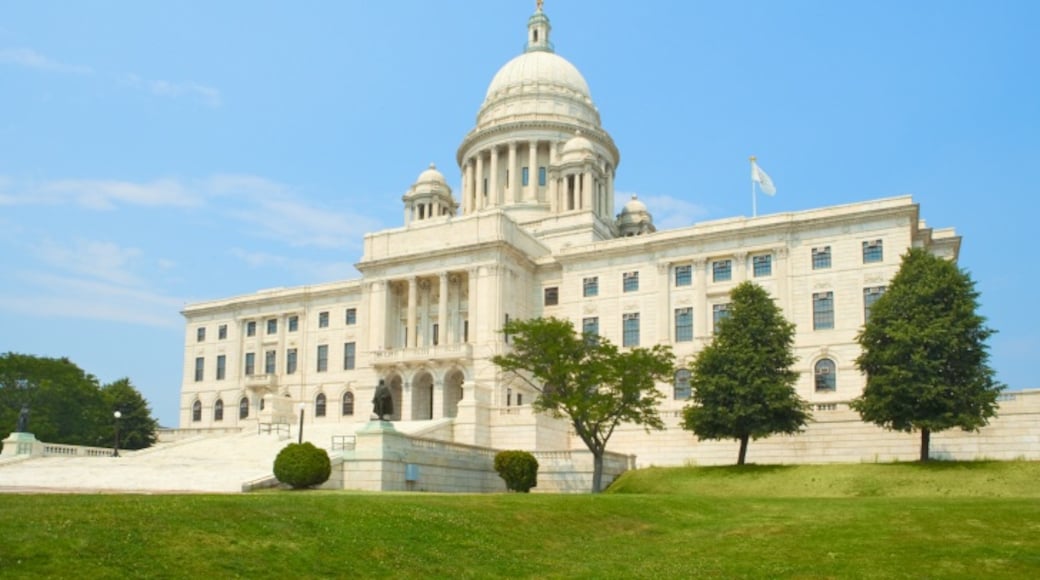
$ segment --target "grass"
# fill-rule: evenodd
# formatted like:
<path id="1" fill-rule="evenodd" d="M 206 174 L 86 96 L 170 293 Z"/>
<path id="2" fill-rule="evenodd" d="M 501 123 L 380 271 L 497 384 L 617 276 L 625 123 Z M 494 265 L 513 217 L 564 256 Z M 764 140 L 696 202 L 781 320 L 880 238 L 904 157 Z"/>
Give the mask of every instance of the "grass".
<path id="1" fill-rule="evenodd" d="M 1037 491 L 1025 483 L 1040 481 L 1040 462 L 976 463 L 653 469 L 629 473 L 607 493 L 596 496 L 519 494 L 472 495 L 273 492 L 239 495 L 0 495 L 0 578 L 118 578 L 331 577 L 450 578 L 518 577 L 537 578 L 776 578 L 1023 578 L 1040 576 L 1040 504 Z"/>

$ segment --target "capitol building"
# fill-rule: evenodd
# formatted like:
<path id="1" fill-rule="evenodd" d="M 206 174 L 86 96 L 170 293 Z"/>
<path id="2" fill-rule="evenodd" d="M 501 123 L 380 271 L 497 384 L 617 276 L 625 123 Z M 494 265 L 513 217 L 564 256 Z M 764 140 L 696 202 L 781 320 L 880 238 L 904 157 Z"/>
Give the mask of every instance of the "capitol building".
<path id="1" fill-rule="evenodd" d="M 615 175 L 622 169 L 620 149 L 604 126 L 584 75 L 554 49 L 555 31 L 540 4 L 526 23 L 526 49 L 493 74 L 474 126 L 463 136 L 455 156 L 459 168 L 418 168 L 415 183 L 402 182 L 402 224 L 365 235 L 357 279 L 271 290 L 187 305 L 179 417 L 181 430 L 293 428 L 302 409 L 308 423 L 348 437 L 371 427 L 373 392 L 383 380 L 393 395 L 393 430 L 401 435 L 466 449 L 523 449 L 547 453 L 584 451 L 567 421 L 531 411 L 537 393 L 504 378 L 490 358 L 510 350 L 509 337 L 499 331 L 508 320 L 550 316 L 571 321 L 578 331 L 597 333 L 622 347 L 670 344 L 681 367 L 711 340 L 716 322 L 726 316 L 730 290 L 747 279 L 765 287 L 796 327 L 797 393 L 812 404 L 814 420 L 801 435 L 771 437 L 749 445 L 749 462 L 844 461 L 916 457 L 917 436 L 883 431 L 862 423 L 846 404 L 864 388 L 864 378 L 853 363 L 860 350 L 854 338 L 899 267 L 901 255 L 914 246 L 955 261 L 962 241 L 953 229 L 927 227 L 918 204 L 904 196 L 788 213 L 719 219 L 666 230 L 655 227 L 654 209 L 634 196 L 615 207 Z M 734 463 L 737 443 L 702 441 L 678 426 L 690 392 L 688 382 L 658 384 L 666 399 L 659 408 L 667 429 L 648 433 L 638 426 L 621 427 L 606 447 L 633 466 Z M 933 448 L 941 455 L 987 454 L 982 435 L 955 433 L 933 435 Z"/>

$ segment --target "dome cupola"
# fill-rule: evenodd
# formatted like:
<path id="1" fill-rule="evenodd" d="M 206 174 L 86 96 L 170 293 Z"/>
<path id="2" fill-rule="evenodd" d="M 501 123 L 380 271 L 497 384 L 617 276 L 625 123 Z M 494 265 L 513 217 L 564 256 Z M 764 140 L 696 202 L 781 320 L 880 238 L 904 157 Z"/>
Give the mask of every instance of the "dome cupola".
<path id="1" fill-rule="evenodd" d="M 655 232 L 656 228 L 653 224 L 652 216 L 643 202 L 639 201 L 636 195 L 633 195 L 630 201 L 625 204 L 620 214 L 618 215 L 617 224 L 621 236 L 633 236 L 646 234 Z"/>
<path id="2" fill-rule="evenodd" d="M 416 181 L 401 199 L 405 205 L 405 225 L 437 217 L 455 215 L 457 208 L 457 204 L 452 196 L 452 191 L 442 174 L 432 162 L 428 168 L 419 175 Z"/>

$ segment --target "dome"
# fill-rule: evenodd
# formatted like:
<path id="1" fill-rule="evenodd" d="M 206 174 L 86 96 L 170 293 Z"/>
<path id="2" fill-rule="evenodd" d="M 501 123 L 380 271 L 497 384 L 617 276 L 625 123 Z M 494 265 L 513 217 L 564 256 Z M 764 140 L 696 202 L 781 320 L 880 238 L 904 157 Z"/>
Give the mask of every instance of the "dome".
<path id="1" fill-rule="evenodd" d="M 558 88 L 574 97 L 586 99 L 591 103 L 591 96 L 587 82 L 575 66 L 565 59 L 552 52 L 534 51 L 519 55 L 504 65 L 493 78 L 487 91 L 485 103 L 500 95 L 506 94 L 512 89 L 517 89 L 527 86 L 537 86 Z"/>
<path id="2" fill-rule="evenodd" d="M 644 203 L 638 200 L 637 196 L 633 195 L 630 201 L 625 204 L 621 212 L 618 216 L 617 225 L 622 236 L 631 236 L 648 234 L 656 231 L 652 217 Z"/>
<path id="3" fill-rule="evenodd" d="M 648 208 L 643 202 L 639 201 L 636 195 L 633 195 L 630 201 L 625 204 L 622 210 L 622 215 L 627 214 L 648 213 Z"/>
<path id="4" fill-rule="evenodd" d="M 446 180 L 442 173 L 437 170 L 434 163 L 430 163 L 429 167 L 420 174 L 416 180 L 416 184 L 434 182 L 446 185 Z"/>
<path id="5" fill-rule="evenodd" d="M 577 156 L 580 157 L 587 153 L 594 153 L 594 148 L 591 142 L 581 134 L 581 131 L 577 131 L 574 136 L 566 142 L 561 151 L 561 154 L 564 158 Z"/>

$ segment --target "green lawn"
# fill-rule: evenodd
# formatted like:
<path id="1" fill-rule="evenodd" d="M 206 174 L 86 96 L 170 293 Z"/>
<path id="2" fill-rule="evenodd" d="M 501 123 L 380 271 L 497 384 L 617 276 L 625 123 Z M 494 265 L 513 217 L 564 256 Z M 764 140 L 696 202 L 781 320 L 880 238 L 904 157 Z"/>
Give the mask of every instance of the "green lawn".
<path id="1" fill-rule="evenodd" d="M 0 495 L 0 578 L 65 578 L 379 577 L 684 578 L 698 577 L 885 578 L 1040 578 L 1040 503 L 1035 484 L 1040 478 L 1040 462 L 976 463 L 655 469 L 630 473 L 603 495 L 487 495 L 375 494 L 339 492 L 268 492 L 244 495 Z"/>

